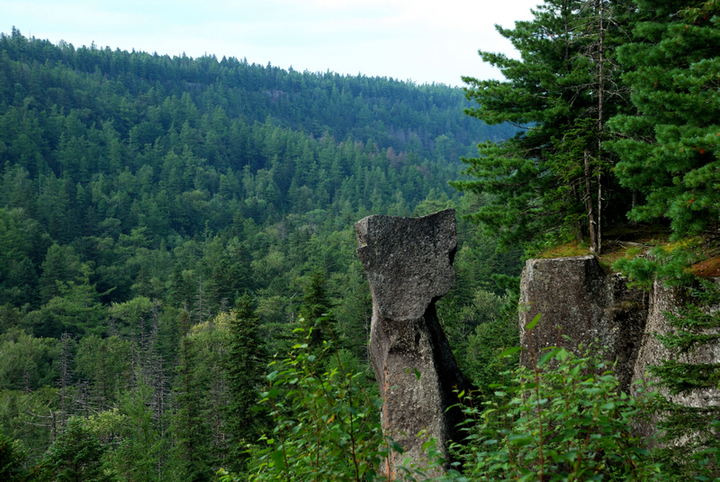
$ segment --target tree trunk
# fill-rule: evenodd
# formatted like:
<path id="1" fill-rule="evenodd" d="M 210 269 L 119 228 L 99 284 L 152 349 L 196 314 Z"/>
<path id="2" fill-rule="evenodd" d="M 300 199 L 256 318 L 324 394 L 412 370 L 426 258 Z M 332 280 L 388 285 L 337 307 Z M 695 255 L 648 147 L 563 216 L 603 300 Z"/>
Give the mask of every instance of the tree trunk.
<path id="1" fill-rule="evenodd" d="M 585 183 L 586 185 L 586 205 L 588 212 L 588 221 L 591 251 L 596 252 L 597 250 L 596 239 L 596 227 L 595 218 L 593 210 L 593 202 L 590 182 L 591 176 L 589 161 L 589 150 L 587 147 L 584 152 Z"/>

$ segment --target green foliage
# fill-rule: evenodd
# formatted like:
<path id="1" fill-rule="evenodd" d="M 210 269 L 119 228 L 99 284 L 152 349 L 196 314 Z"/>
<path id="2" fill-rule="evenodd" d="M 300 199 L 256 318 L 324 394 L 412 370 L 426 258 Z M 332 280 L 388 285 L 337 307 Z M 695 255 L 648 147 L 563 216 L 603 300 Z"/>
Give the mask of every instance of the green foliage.
<path id="1" fill-rule="evenodd" d="M 308 334 L 308 341 L 309 345 L 312 350 L 322 350 L 324 342 L 329 341 L 336 322 L 331 312 L 330 301 L 327 299 L 324 276 L 319 270 L 315 269 L 310 276 L 309 282 L 305 289 L 301 314 L 303 322 L 303 327 Z"/>
<path id="2" fill-rule="evenodd" d="M 111 473 L 106 470 L 102 459 L 106 449 L 95 435 L 89 428 L 86 421 L 78 416 L 68 419 L 65 429 L 52 444 L 45 455 L 42 462 L 38 467 L 33 469 L 33 474 L 39 480 L 58 481 L 71 481 L 80 480 L 90 482 L 112 481 L 113 477 Z"/>
<path id="3" fill-rule="evenodd" d="M 504 372 L 507 367 L 516 366 L 519 359 L 518 355 L 508 358 L 499 356 L 507 347 L 515 346 L 519 343 L 518 318 L 517 308 L 518 304 L 518 295 L 509 293 L 503 298 L 480 290 L 477 294 L 472 306 L 476 313 L 479 322 L 467 337 L 466 347 L 459 358 L 464 372 L 471 377 L 479 393 L 483 396 L 489 396 L 495 391 L 490 387 L 498 381 L 498 373 Z"/>
<path id="4" fill-rule="evenodd" d="M 720 480 L 720 407 L 712 403 L 705 403 L 705 407 L 684 403 L 690 397 L 720 388 L 720 365 L 709 354 L 720 345 L 720 310 L 720 290 L 714 282 L 699 279 L 693 286 L 678 289 L 687 292 L 685 305 L 675 312 L 666 313 L 671 329 L 666 333 L 656 334 L 663 346 L 671 352 L 672 356 L 649 369 L 657 381 L 660 391 L 650 407 L 651 412 L 659 416 L 657 426 L 660 432 L 659 440 L 663 444 L 653 455 L 663 463 L 663 468 L 671 480 L 687 480 L 688 476 L 699 480 Z M 693 355 L 699 355 L 702 360 L 693 359 Z"/>
<path id="5" fill-rule="evenodd" d="M 717 226 L 720 209 L 718 171 L 720 151 L 718 147 L 718 93 L 715 87 L 720 58 L 714 46 L 720 39 L 720 19 L 715 2 L 689 1 L 675 1 L 659 6 L 654 2 L 639 1 L 632 40 L 618 50 L 618 59 L 627 71 L 624 78 L 632 90 L 632 101 L 637 110 L 636 114 L 620 115 L 612 120 L 611 127 L 623 136 L 608 145 L 621 157 L 615 173 L 623 186 L 641 192 L 645 198 L 628 214 L 634 219 L 653 221 L 657 219 L 669 220 L 676 238 L 702 233 Z"/>
<path id="6" fill-rule="evenodd" d="M 500 244 L 506 246 L 531 243 L 557 242 L 570 236 L 590 235 L 591 245 L 600 253 L 603 225 L 622 220 L 625 208 L 616 201 L 609 210 L 603 200 L 605 189 L 617 190 L 614 179 L 609 175 L 616 159 L 601 146 L 606 137 L 604 126 L 609 117 L 627 107 L 620 93 L 619 72 L 613 60 L 615 46 L 623 40 L 622 14 L 628 2 L 594 2 L 547 0 L 533 11 L 533 20 L 516 22 L 514 30 L 497 27 L 498 32 L 513 43 L 522 56 L 520 60 L 480 50 L 482 60 L 500 69 L 507 81 L 481 80 L 465 77 L 467 97 L 480 105 L 465 112 L 491 125 L 508 122 L 516 126 L 517 131 L 479 145 L 479 157 L 462 160 L 469 165 L 466 172 L 475 179 L 451 183 L 461 190 L 484 196 L 484 202 L 471 217 L 491 233 L 498 235 Z"/>
<path id="7" fill-rule="evenodd" d="M 102 411 L 117 404 L 122 390 L 129 385 L 133 376 L 132 369 L 133 360 L 127 358 L 127 354 L 132 352 L 132 344 L 127 340 L 114 336 L 103 338 L 91 334 L 82 338 L 78 343 L 77 353 L 75 359 L 77 368 L 75 374 L 90 382 L 89 391 L 98 409 Z"/>
<path id="8" fill-rule="evenodd" d="M 720 322 L 720 292 L 713 282 L 695 277 L 689 267 L 701 257 L 707 245 L 701 238 L 689 238 L 668 247 L 655 248 L 648 256 L 620 260 L 612 266 L 622 271 L 634 283 L 648 289 L 654 284 L 670 291 L 680 306 L 665 314 L 669 329 L 655 335 L 664 347 L 668 357 L 649 369 L 658 392 L 645 409 L 651 422 L 659 431 L 659 447 L 652 452 L 652 457 L 661 465 L 663 474 L 670 480 L 716 480 L 720 474 L 719 468 L 720 412 L 716 405 L 701 407 L 691 399 L 720 386 L 720 365 L 707 355 L 717 349 L 720 338 L 717 333 Z"/>
<path id="9" fill-rule="evenodd" d="M 155 419 L 152 406 L 153 398 L 153 388 L 141 382 L 131 391 L 124 392 L 118 404 L 119 408 L 115 411 L 104 412 L 111 418 L 116 415 L 113 434 L 117 435 L 120 441 L 106 457 L 116 473 L 124 479 L 142 482 L 161 480 L 160 455 L 167 441 L 163 440 L 159 431 L 160 426 Z M 90 421 L 100 425 L 104 421 L 94 417 Z"/>
<path id="10" fill-rule="evenodd" d="M 265 412 L 256 409 L 259 399 L 258 393 L 262 385 L 269 357 L 265 349 L 265 344 L 260 338 L 259 326 L 260 322 L 252 307 L 249 295 L 244 295 L 238 302 L 236 309 L 231 312 L 228 341 L 228 353 L 225 361 L 228 381 L 229 403 L 227 407 L 228 429 L 230 437 L 228 444 L 227 468 L 236 473 L 245 473 L 248 456 L 248 447 L 257 443 L 263 430 L 267 427 Z"/>
<path id="11" fill-rule="evenodd" d="M 261 402 L 269 407 L 275 426 L 263 441 L 267 445 L 256 454 L 251 480 L 353 480 L 357 481 L 372 480 L 378 477 L 381 462 L 388 449 L 379 421 L 379 410 L 383 401 L 370 399 L 365 386 L 365 373 L 348 371 L 331 343 L 325 343 L 322 354 L 336 357 L 337 365 L 326 371 L 309 345 L 310 337 L 305 342 L 296 344 L 286 358 L 271 362 L 267 391 L 263 392 Z"/>
<path id="12" fill-rule="evenodd" d="M 0 352 L 2 356 L 0 360 L 0 389 L 6 389 L 23 390 L 27 392 L 52 383 L 58 377 L 53 365 L 59 354 L 59 345 L 56 340 L 52 339 L 35 338 L 16 328 L 0 337 Z"/>
<path id="13" fill-rule="evenodd" d="M 532 357 L 532 367 L 520 367 L 503 373 L 504 382 L 492 384 L 495 394 L 474 407 L 472 394 L 465 394 L 467 421 L 464 426 L 469 445 L 456 447 L 464 472 L 452 471 L 446 479 L 459 481 L 540 480 L 564 481 L 587 480 L 631 480 L 640 481 L 661 480 L 658 467 L 649 460 L 647 450 L 643 449 L 643 440 L 632 433 L 633 424 L 641 409 L 640 403 L 619 390 L 619 383 L 610 366 L 589 356 L 578 357 L 561 348 L 548 348 Z M 508 356 L 519 349 L 508 349 L 503 355 Z"/>
<path id="14" fill-rule="evenodd" d="M 421 86 L 389 79 L 289 71 L 231 59 L 167 57 L 58 44 L 22 36 L 16 29 L 0 38 L 0 351 L 0 429 L 27 450 L 30 467 L 57 452 L 66 421 L 73 416 L 84 416 L 82 431 L 102 444 L 100 459 L 112 476 L 124 480 L 210 480 L 221 465 L 240 473 L 265 426 L 261 415 L 247 409 L 256 402 L 257 380 L 265 374 L 262 345 L 284 353 L 302 313 L 318 339 L 313 348 L 326 365 L 316 372 L 338 373 L 351 367 L 365 391 L 368 374 L 366 341 L 371 312 L 369 287 L 356 256 L 353 223 L 368 214 L 421 215 L 458 203 L 458 195 L 446 182 L 459 178 L 458 157 L 470 153 L 474 144 L 503 130 L 464 117 L 462 90 L 439 85 Z M 483 276 L 498 272 L 514 275 L 516 256 L 484 258 L 495 243 L 476 234 L 466 244 L 465 280 L 476 267 Z M 227 312 L 246 292 L 257 302 L 256 314 Z M 323 355 L 323 340 L 333 340 L 340 350 L 336 360 Z M 453 306 L 468 304 L 478 286 L 472 286 Z M 61 337 L 73 348 L 62 351 Z"/>
<path id="15" fill-rule="evenodd" d="M 178 377 L 176 382 L 175 391 L 178 408 L 173 421 L 172 430 L 176 439 L 174 450 L 176 470 L 181 478 L 190 482 L 209 480 L 214 472 L 213 468 L 225 447 L 218 446 L 220 431 L 213 432 L 213 423 L 219 421 L 217 417 L 222 411 L 222 407 L 226 402 L 226 393 L 218 393 L 217 403 L 208 407 L 205 397 L 211 395 L 207 385 L 210 381 L 208 361 L 220 362 L 203 357 L 209 355 L 216 359 L 218 354 L 216 350 L 204 349 L 211 348 L 211 344 L 222 342 L 213 339 L 214 331 L 201 333 L 197 336 L 186 336 L 181 342 L 179 366 L 176 368 Z M 221 384 L 224 377 L 217 377 L 214 381 Z M 219 362 L 216 369 L 223 369 Z M 215 429 L 221 429 L 216 424 Z"/>
<path id="16" fill-rule="evenodd" d="M 3 481 L 12 482 L 25 480 L 25 471 L 23 466 L 26 455 L 22 449 L 16 441 L 12 441 L 7 438 L 1 430 L 0 433 L 0 477 Z"/>

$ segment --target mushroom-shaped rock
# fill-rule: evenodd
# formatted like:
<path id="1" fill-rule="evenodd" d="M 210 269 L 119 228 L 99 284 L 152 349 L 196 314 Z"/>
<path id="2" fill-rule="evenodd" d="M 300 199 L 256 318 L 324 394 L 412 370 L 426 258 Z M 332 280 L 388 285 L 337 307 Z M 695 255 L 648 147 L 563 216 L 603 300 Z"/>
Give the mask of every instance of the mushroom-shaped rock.
<path id="1" fill-rule="evenodd" d="M 425 217 L 407 218 L 373 215 L 360 220 L 356 225 L 359 258 L 366 270 L 373 301 L 373 310 L 369 351 L 375 374 L 384 402 L 382 416 L 384 432 L 404 447 L 403 454 L 393 454 L 388 460 L 388 475 L 392 477 L 395 467 L 409 457 L 412 462 L 421 466 L 428 464 L 421 446 L 430 438 L 435 438 L 438 451 L 449 460 L 447 448 L 450 441 L 460 441 L 456 426 L 462 416 L 458 408 L 448 409 L 458 402 L 456 391 L 468 389 L 468 384 L 458 367 L 438 320 L 434 303 L 451 289 L 455 281 L 455 273 L 452 264 L 457 245 L 454 210 L 449 209 Z"/>

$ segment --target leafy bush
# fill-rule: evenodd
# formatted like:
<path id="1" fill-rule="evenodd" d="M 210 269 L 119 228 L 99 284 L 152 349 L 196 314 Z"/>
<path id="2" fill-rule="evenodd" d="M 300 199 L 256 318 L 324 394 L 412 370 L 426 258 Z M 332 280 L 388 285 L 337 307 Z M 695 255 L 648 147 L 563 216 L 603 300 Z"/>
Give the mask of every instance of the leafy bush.
<path id="1" fill-rule="evenodd" d="M 309 346 L 312 334 L 310 329 L 305 340 L 295 344 L 286 358 L 274 360 L 270 365 L 271 373 L 267 376 L 268 388 L 261 395 L 261 403 L 269 405 L 275 424 L 272 433 L 262 438 L 266 446 L 253 456 L 254 464 L 250 468 L 252 481 L 337 480 L 371 481 L 379 477 L 380 468 L 388 450 L 388 444 L 382 434 L 379 416 L 382 400 L 370 398 L 366 389 L 367 372 L 346 371 L 346 366 L 333 342 L 325 341 L 320 351 Z M 226 474 L 222 480 L 230 481 L 232 477 Z M 327 359 L 334 355 L 333 364 Z"/>
<path id="2" fill-rule="evenodd" d="M 465 395 L 467 421 L 464 428 L 468 436 L 466 446 L 455 446 L 464 471 L 452 470 L 445 480 L 462 481 L 524 481 L 629 480 L 644 481 L 655 480 L 658 475 L 658 467 L 649 462 L 642 441 L 632 434 L 632 423 L 640 409 L 637 401 L 619 390 L 619 383 L 610 366 L 589 356 L 578 357 L 562 348 L 544 349 L 539 361 L 533 354 L 531 368 L 521 367 L 505 372 L 506 383 L 494 384 L 495 393 L 478 407 L 472 405 L 472 395 Z M 509 357 L 521 348 L 510 348 L 501 355 Z"/>

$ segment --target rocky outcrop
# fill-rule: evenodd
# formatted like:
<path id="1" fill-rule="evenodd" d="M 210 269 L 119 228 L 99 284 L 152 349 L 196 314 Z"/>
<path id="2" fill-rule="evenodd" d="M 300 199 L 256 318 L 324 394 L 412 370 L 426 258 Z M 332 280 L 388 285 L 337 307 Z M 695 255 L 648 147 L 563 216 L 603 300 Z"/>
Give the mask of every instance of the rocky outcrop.
<path id="1" fill-rule="evenodd" d="M 457 245 L 454 210 L 447 210 L 419 218 L 405 218 L 385 216 L 369 216 L 356 223 L 359 258 L 365 269 L 372 294 L 373 306 L 369 352 L 383 401 L 382 420 L 385 433 L 403 446 L 403 454 L 393 453 L 388 461 L 388 474 L 391 478 L 396 468 L 407 456 L 414 464 L 426 465 L 421 445 L 431 437 L 436 439 L 438 448 L 446 457 L 449 440 L 459 440 L 456 424 L 462 419 L 458 409 L 447 410 L 457 402 L 454 389 L 467 389 L 467 382 L 459 369 L 437 318 L 435 302 L 451 289 L 455 281 L 455 272 L 451 266 Z"/>
<path id="2" fill-rule="evenodd" d="M 562 346 L 578 353 L 580 344 L 586 347 L 593 343 L 593 354 L 599 354 L 607 360 L 617 362 L 616 370 L 622 391 L 636 395 L 639 381 L 653 382 L 648 372 L 649 367 L 660 363 L 672 355 L 659 341 L 655 335 L 672 332 L 667 315 L 685 304 L 676 291 L 656 282 L 649 293 L 628 287 L 625 279 L 619 274 L 605 274 L 593 255 L 565 258 L 528 260 L 521 278 L 520 319 L 520 336 L 523 349 L 521 363 L 529 364 L 529 354 L 550 346 Z M 692 407 L 703 407 L 720 404 L 720 390 L 707 389 L 684 396 L 667 396 L 675 402 Z M 690 355 L 680 355 L 680 361 L 691 363 L 720 363 L 720 347 L 705 347 Z M 649 438 L 655 435 L 655 424 L 651 421 L 636 428 L 640 433 Z M 542 318 L 530 332 L 524 328 L 540 312 Z"/>
<path id="3" fill-rule="evenodd" d="M 641 289 L 630 289 L 620 274 L 606 274 L 593 255 L 551 259 L 532 259 L 527 261 L 521 280 L 520 313 L 520 341 L 523 348 L 521 362 L 528 365 L 530 353 L 537 353 L 543 348 L 550 346 L 563 346 L 576 352 L 579 345 L 587 347 L 592 344 L 594 353 L 600 352 L 607 359 L 617 362 L 616 372 L 623 390 L 629 391 L 647 319 L 647 296 Z M 524 328 L 539 312 L 542 317 L 530 334 Z"/>

